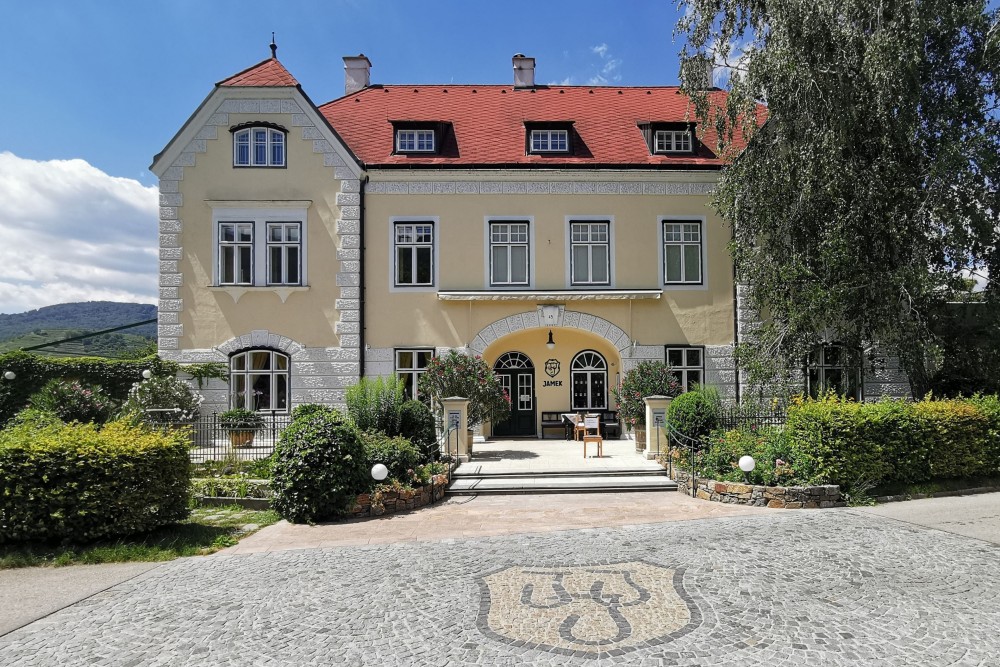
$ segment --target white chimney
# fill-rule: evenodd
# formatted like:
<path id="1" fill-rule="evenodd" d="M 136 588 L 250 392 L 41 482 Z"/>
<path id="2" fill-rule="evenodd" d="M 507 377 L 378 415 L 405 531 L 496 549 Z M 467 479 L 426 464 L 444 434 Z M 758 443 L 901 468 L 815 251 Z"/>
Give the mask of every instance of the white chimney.
<path id="1" fill-rule="evenodd" d="M 535 59 L 521 54 L 517 54 L 512 57 L 514 76 L 514 88 L 531 88 L 535 86 L 535 79 L 534 75 L 535 63 Z"/>
<path id="2" fill-rule="evenodd" d="M 345 95 L 349 95 L 370 86 L 370 75 L 371 63 L 367 57 L 362 53 L 357 56 L 347 56 L 343 57 L 345 73 Z"/>

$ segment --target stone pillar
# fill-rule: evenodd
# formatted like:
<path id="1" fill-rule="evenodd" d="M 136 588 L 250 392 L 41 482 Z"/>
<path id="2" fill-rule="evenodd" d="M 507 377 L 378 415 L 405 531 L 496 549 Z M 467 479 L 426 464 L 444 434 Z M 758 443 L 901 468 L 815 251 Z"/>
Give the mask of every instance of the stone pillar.
<path id="1" fill-rule="evenodd" d="M 444 407 L 444 427 L 446 431 L 450 430 L 447 445 L 455 443 L 457 438 L 458 457 L 460 461 L 469 461 L 472 453 L 472 437 L 468 427 L 468 411 L 469 399 L 461 397 L 449 397 L 441 400 Z"/>
<path id="2" fill-rule="evenodd" d="M 658 453 L 668 450 L 668 440 L 666 426 L 666 414 L 672 397 L 658 395 L 643 398 L 645 404 L 646 444 L 645 449 L 647 459 L 654 459 Z"/>

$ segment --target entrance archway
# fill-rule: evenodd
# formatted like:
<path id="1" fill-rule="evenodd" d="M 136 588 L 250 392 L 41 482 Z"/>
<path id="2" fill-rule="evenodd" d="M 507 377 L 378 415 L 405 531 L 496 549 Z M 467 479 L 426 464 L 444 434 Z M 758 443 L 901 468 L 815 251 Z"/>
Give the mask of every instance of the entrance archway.
<path id="1" fill-rule="evenodd" d="M 493 436 L 533 436 L 536 432 L 536 408 L 534 366 L 529 357 L 521 352 L 512 351 L 500 355 L 494 365 L 494 371 L 511 399 L 511 416 L 507 421 L 493 425 Z"/>

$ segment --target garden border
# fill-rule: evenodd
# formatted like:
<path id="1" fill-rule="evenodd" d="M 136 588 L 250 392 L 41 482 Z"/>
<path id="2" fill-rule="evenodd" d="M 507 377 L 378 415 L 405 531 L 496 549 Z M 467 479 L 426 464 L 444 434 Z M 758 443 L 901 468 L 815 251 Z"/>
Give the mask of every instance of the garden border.
<path id="1" fill-rule="evenodd" d="M 698 478 L 695 496 L 699 499 L 722 503 L 786 509 L 824 509 L 834 507 L 846 507 L 839 485 L 805 486 L 790 487 L 755 485 Z M 691 496 L 692 487 L 690 474 L 674 467 L 675 480 L 678 484 L 678 491 Z"/>

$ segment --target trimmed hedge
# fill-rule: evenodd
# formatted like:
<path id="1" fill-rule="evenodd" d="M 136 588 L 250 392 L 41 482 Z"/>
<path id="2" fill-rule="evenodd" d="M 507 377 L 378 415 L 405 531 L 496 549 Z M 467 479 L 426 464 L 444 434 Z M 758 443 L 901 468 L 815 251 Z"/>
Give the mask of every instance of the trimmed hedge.
<path id="1" fill-rule="evenodd" d="M 148 369 L 156 376 L 164 375 L 175 376 L 180 368 L 174 362 L 165 361 L 153 356 L 138 360 L 114 360 L 95 358 L 53 358 L 18 351 L 0 355 L 0 374 L 11 371 L 17 375 L 14 381 L 0 380 L 0 426 L 28 404 L 29 398 L 53 379 L 68 379 L 99 386 L 115 400 L 124 401 L 133 385 L 142 380 L 142 371 Z"/>
<path id="2" fill-rule="evenodd" d="M 361 436 L 365 452 L 367 470 L 377 463 L 385 464 L 389 472 L 389 479 L 394 479 L 407 483 L 413 475 L 413 470 L 421 464 L 421 453 L 408 439 L 400 436 L 390 437 L 380 432 L 364 432 Z M 373 488 L 374 482 L 369 473 L 370 484 L 368 488 Z"/>
<path id="3" fill-rule="evenodd" d="M 887 400 L 874 403 L 857 403 L 831 397 L 820 400 L 806 400 L 790 407 L 786 426 L 796 472 L 814 484 L 838 484 L 849 489 L 889 483 L 916 483 L 939 479 L 971 477 L 996 474 L 1000 469 L 1000 406 L 996 397 L 979 397 L 972 399 L 910 402 Z"/>
<path id="4" fill-rule="evenodd" d="M 117 421 L 105 425 L 52 423 L 27 417 L 0 432 L 0 542 L 39 541 L 82 542 L 146 531 L 186 518 L 188 511 L 190 468 L 186 438 L 182 432 L 163 433 Z"/>
<path id="5" fill-rule="evenodd" d="M 305 405 L 294 409 L 291 423 L 282 433 L 275 449 L 271 486 L 274 496 L 272 507 L 292 523 L 310 523 L 343 515 L 349 512 L 358 494 L 368 487 L 369 474 L 365 467 L 365 453 L 356 429 L 351 421 L 335 409 L 323 406 Z"/>
<path id="6" fill-rule="evenodd" d="M 672 399 L 667 412 L 667 419 L 671 426 L 683 435 L 689 438 L 704 440 L 712 431 L 718 428 L 720 404 L 717 391 L 711 391 L 707 389 L 690 390 Z"/>

